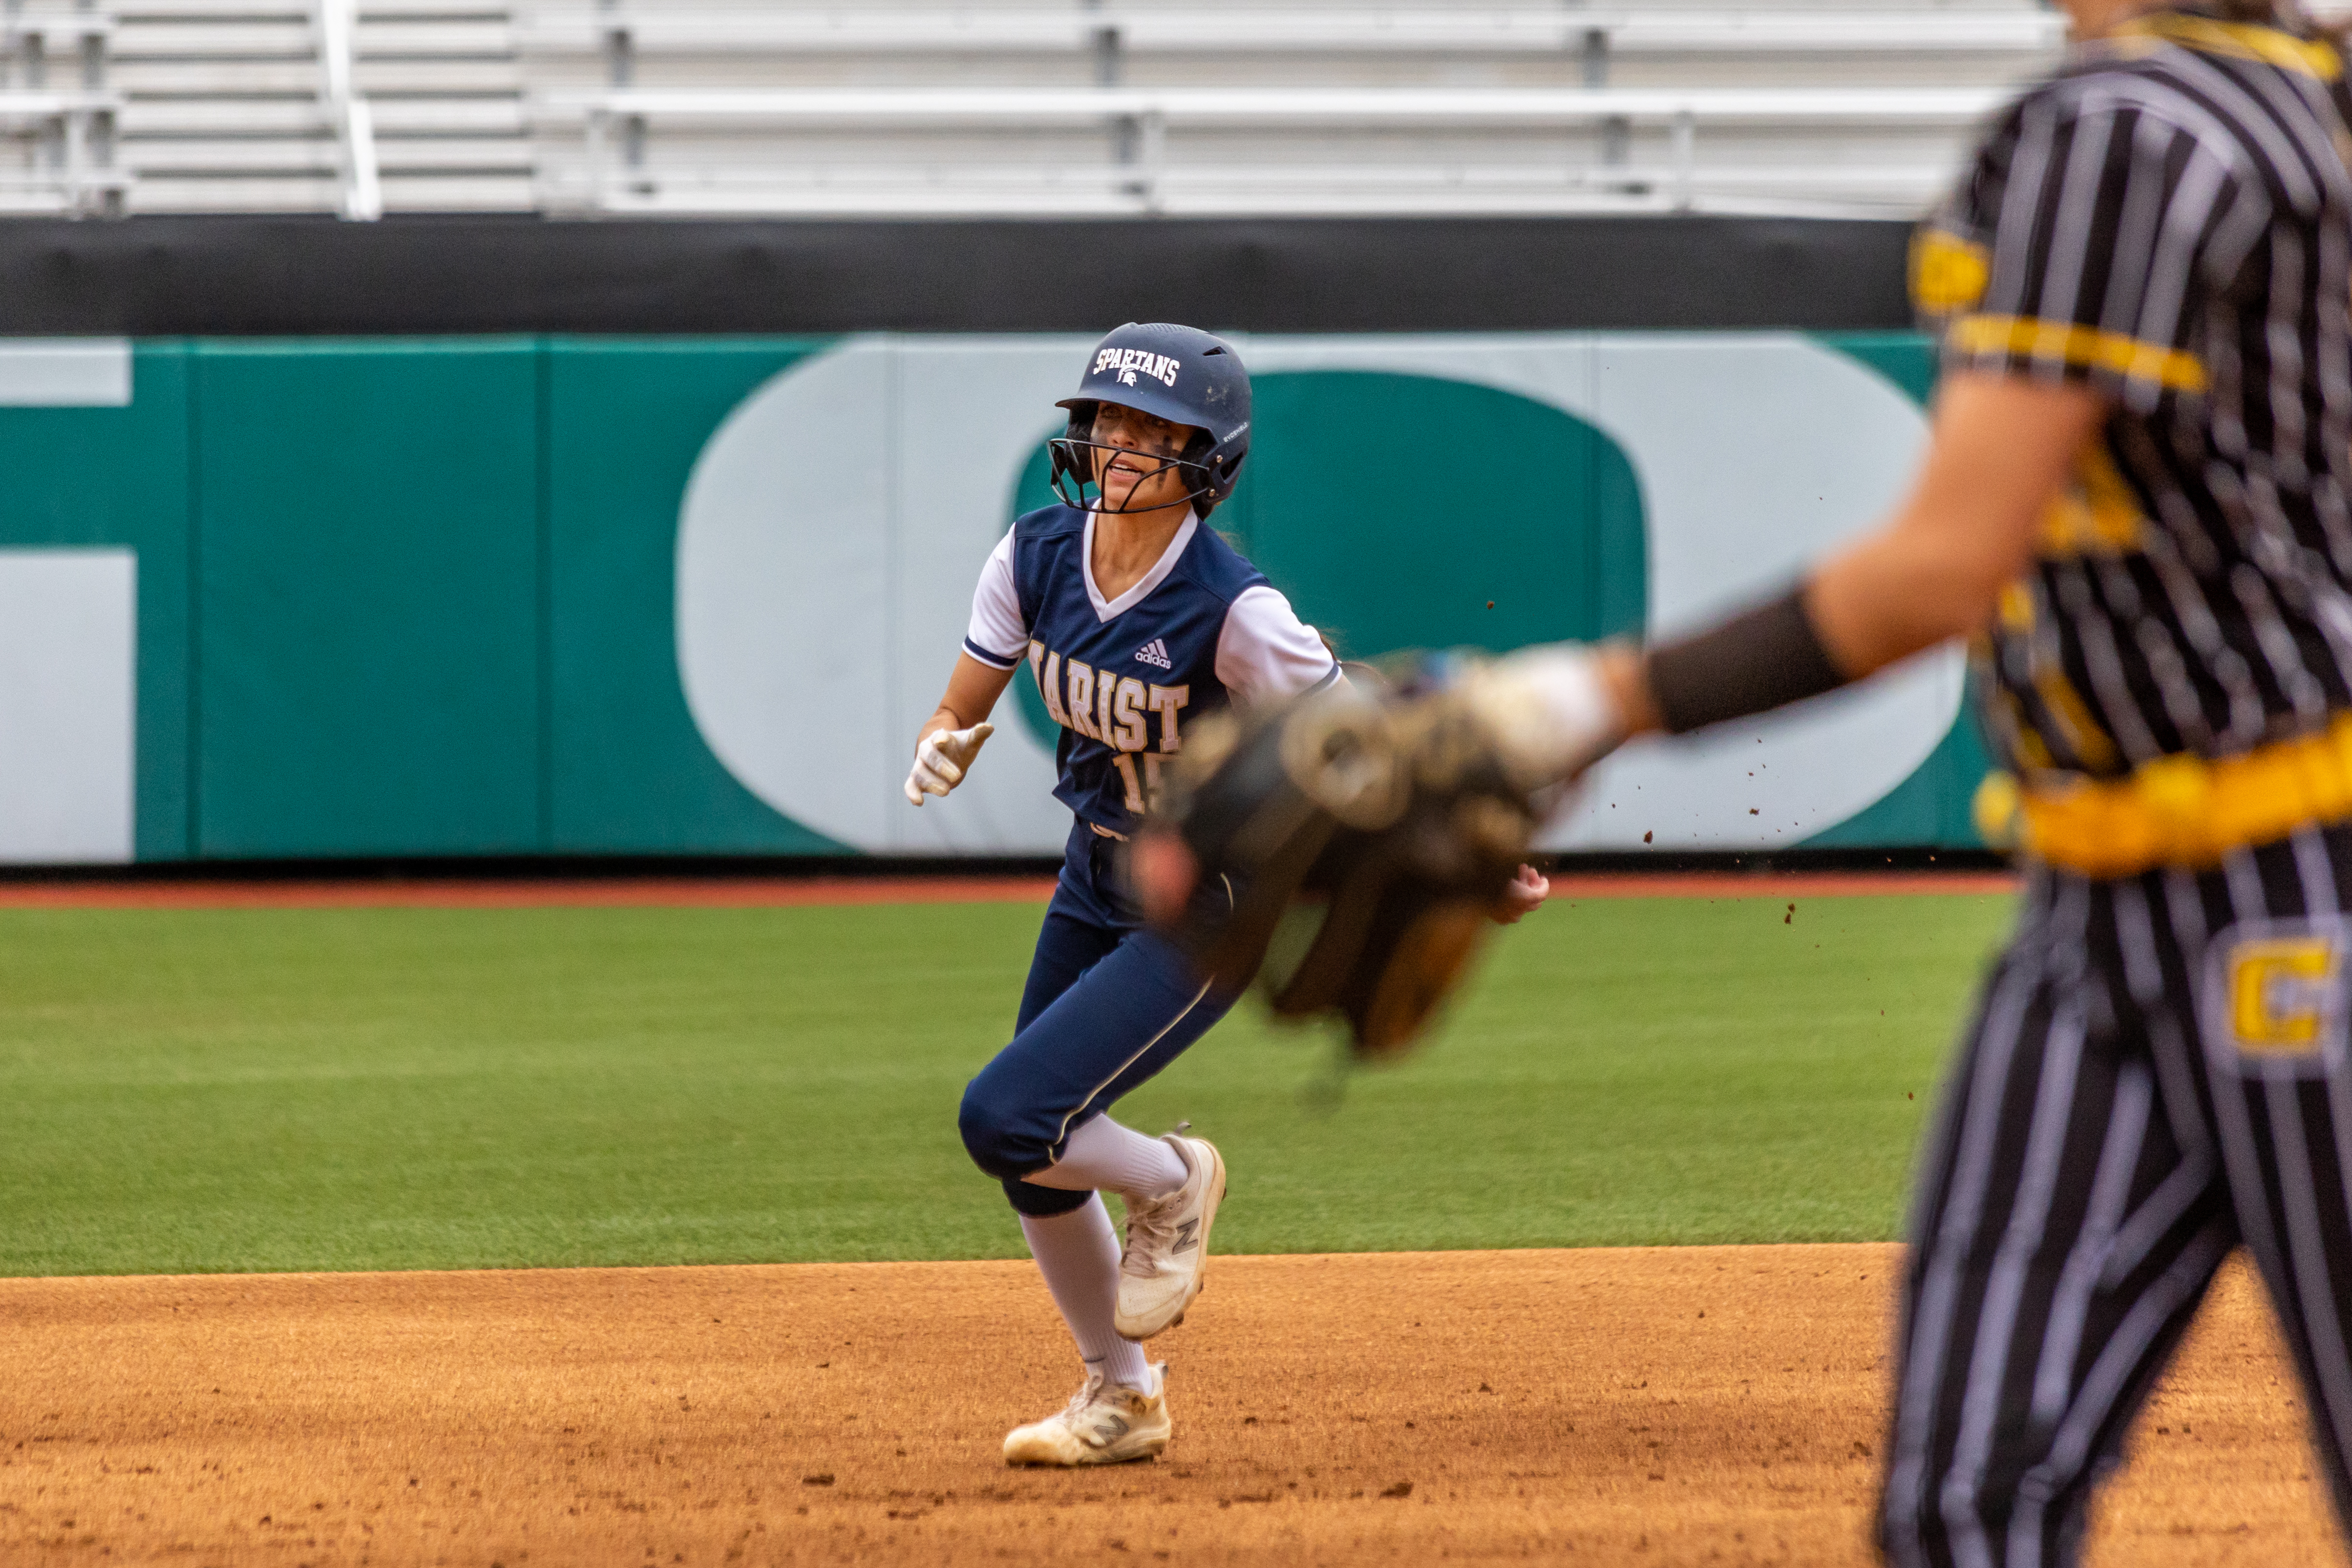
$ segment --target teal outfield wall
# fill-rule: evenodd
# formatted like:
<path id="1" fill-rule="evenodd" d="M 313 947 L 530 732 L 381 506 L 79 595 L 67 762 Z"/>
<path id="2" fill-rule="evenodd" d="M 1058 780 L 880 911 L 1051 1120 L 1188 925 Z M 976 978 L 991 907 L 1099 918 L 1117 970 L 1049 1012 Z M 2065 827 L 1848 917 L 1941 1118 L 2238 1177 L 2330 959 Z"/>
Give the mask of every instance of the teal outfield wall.
<path id="1" fill-rule="evenodd" d="M 740 760 L 681 669 L 680 531 L 698 465 L 749 400 L 834 341 L 533 339 L 142 341 L 131 345 L 131 396 L 119 405 L 0 406 L 0 559 L 11 552 L 107 547 L 136 554 L 135 849 L 137 858 L 831 853 L 877 841 L 782 808 L 761 767 Z M 1596 425 L 1493 386 L 1339 367 L 1263 374 L 1253 462 L 1235 501 L 1216 519 L 1314 620 L 1360 655 L 1403 646 L 1489 646 L 1640 629 L 1646 615 L 1645 479 Z M 902 526 L 868 575 L 848 558 L 819 593 L 844 658 L 888 663 L 904 690 L 943 680 L 947 664 L 896 627 L 901 616 L 940 618 L 951 649 L 961 613 L 904 584 L 927 546 Z M 1970 845 L 1967 803 L 1984 764 L 1965 721 L 1865 808 L 1805 835 L 1813 844 Z M 923 479 L 923 387 L 890 382 L 875 394 L 892 412 L 876 447 L 830 440 L 796 463 L 791 480 L 816 497 L 874 493 L 901 510 Z M 894 707 L 883 723 L 835 742 L 816 724 L 794 766 L 885 775 L 913 731 Z M 1930 359 L 1910 336 L 1819 340 L 1912 399 L 1925 399 Z M 1009 458 L 990 529 L 1041 499 L 1044 406 Z M 778 568 L 786 576 L 835 571 L 820 551 Z"/>

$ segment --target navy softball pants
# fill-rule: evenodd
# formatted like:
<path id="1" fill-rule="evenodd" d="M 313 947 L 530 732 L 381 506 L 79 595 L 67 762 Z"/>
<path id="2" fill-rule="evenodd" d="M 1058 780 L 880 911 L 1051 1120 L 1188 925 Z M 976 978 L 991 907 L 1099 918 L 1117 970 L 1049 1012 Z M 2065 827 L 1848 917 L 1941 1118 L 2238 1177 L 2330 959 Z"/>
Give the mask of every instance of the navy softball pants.
<path id="1" fill-rule="evenodd" d="M 1012 1041 L 967 1085 L 959 1119 L 963 1140 L 977 1166 L 1001 1180 L 1015 1210 L 1042 1217 L 1074 1211 L 1092 1194 L 1037 1185 L 1020 1179 L 1055 1163 L 1070 1131 L 1156 1074 L 1202 1036 L 1230 1007 L 1232 999 L 1214 996 L 1181 952 L 1160 936 L 1140 928 L 1139 915 L 1117 881 L 1116 844 L 1078 822 L 1067 847 L 1057 888 L 1045 918 Z"/>

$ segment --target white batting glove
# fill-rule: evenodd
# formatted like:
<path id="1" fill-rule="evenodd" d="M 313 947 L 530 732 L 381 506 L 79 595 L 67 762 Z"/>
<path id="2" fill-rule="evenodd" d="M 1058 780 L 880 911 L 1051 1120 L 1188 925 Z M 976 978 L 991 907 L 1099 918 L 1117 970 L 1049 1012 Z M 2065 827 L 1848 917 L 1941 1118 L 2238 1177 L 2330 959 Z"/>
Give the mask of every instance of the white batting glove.
<path id="1" fill-rule="evenodd" d="M 936 731 L 921 739 L 903 793 L 911 804 L 919 808 L 926 795 L 944 797 L 962 781 L 969 767 L 994 730 L 992 724 L 982 722 L 964 729 Z"/>
<path id="2" fill-rule="evenodd" d="M 1465 683 L 1465 695 L 1501 747 L 1505 764 L 1520 785 L 1529 787 L 1573 780 L 1622 742 L 1628 727 L 1614 698 L 1601 678 L 1596 649 L 1578 645 L 1558 644 L 1524 648 L 1477 669 Z"/>

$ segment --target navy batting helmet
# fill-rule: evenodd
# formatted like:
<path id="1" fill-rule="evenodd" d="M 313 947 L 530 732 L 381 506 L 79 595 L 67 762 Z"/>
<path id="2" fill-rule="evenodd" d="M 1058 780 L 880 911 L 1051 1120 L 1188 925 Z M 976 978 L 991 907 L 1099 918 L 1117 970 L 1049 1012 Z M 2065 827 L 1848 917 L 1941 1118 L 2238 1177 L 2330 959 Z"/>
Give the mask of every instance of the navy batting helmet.
<path id="1" fill-rule="evenodd" d="M 1251 394 L 1248 375 L 1234 348 L 1210 333 L 1174 323 L 1129 323 L 1109 332 L 1093 352 L 1077 394 L 1056 404 L 1071 414 L 1066 435 L 1051 442 L 1053 488 L 1064 503 L 1082 509 L 1101 506 L 1095 454 L 1105 449 L 1090 438 L 1097 405 L 1108 401 L 1197 430 L 1182 453 L 1170 461 L 1188 482 L 1191 502 L 1202 517 L 1231 494 L 1249 444 Z"/>

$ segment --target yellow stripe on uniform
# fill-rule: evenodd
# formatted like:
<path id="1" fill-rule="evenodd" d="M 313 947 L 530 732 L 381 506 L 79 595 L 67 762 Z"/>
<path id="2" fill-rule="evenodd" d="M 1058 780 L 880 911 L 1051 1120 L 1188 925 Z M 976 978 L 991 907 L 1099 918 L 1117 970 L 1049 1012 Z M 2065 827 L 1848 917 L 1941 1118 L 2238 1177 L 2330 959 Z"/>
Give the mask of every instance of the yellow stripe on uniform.
<path id="1" fill-rule="evenodd" d="M 2263 62 L 2323 81 L 2334 81 L 2343 74 L 2339 52 L 2328 44 L 2257 24 L 2233 23 L 2175 13 L 2161 13 L 2126 23 L 2110 36 L 2120 39 L 2156 38 L 2204 53 Z"/>
<path id="2" fill-rule="evenodd" d="M 1948 342 L 1963 352 L 1977 353 L 2000 352 L 2100 369 L 2186 391 L 2201 392 L 2209 385 L 2206 370 L 2197 357 L 2183 352 L 2079 324 L 2010 316 L 1977 315 L 1964 318 L 1953 325 Z"/>
<path id="3" fill-rule="evenodd" d="M 2012 810 L 2018 847 L 2048 864 L 2095 878 L 2132 876 L 2162 867 L 2209 868 L 2233 851 L 2278 841 L 2303 827 L 2352 819 L 2352 714 L 2344 714 L 2323 731 L 2265 745 L 2236 757 L 2210 760 L 2182 754 L 2156 759 L 2121 779 L 2029 779 L 2023 785 L 1990 784 L 1978 801 L 1979 826 L 1992 838 Z"/>
<path id="4" fill-rule="evenodd" d="M 2044 508 L 2037 550 L 2045 560 L 2091 555 L 2114 556 L 2140 551 L 2151 526 L 2129 484 L 2115 462 L 2103 437 L 2095 436 L 2078 455 L 2069 484 Z"/>
<path id="5" fill-rule="evenodd" d="M 1944 317 L 1974 308 L 1983 300 L 1990 280 L 1990 256 L 1986 247 L 1933 226 L 1921 228 L 1910 248 L 1910 280 L 1914 305 L 1930 316 Z"/>

